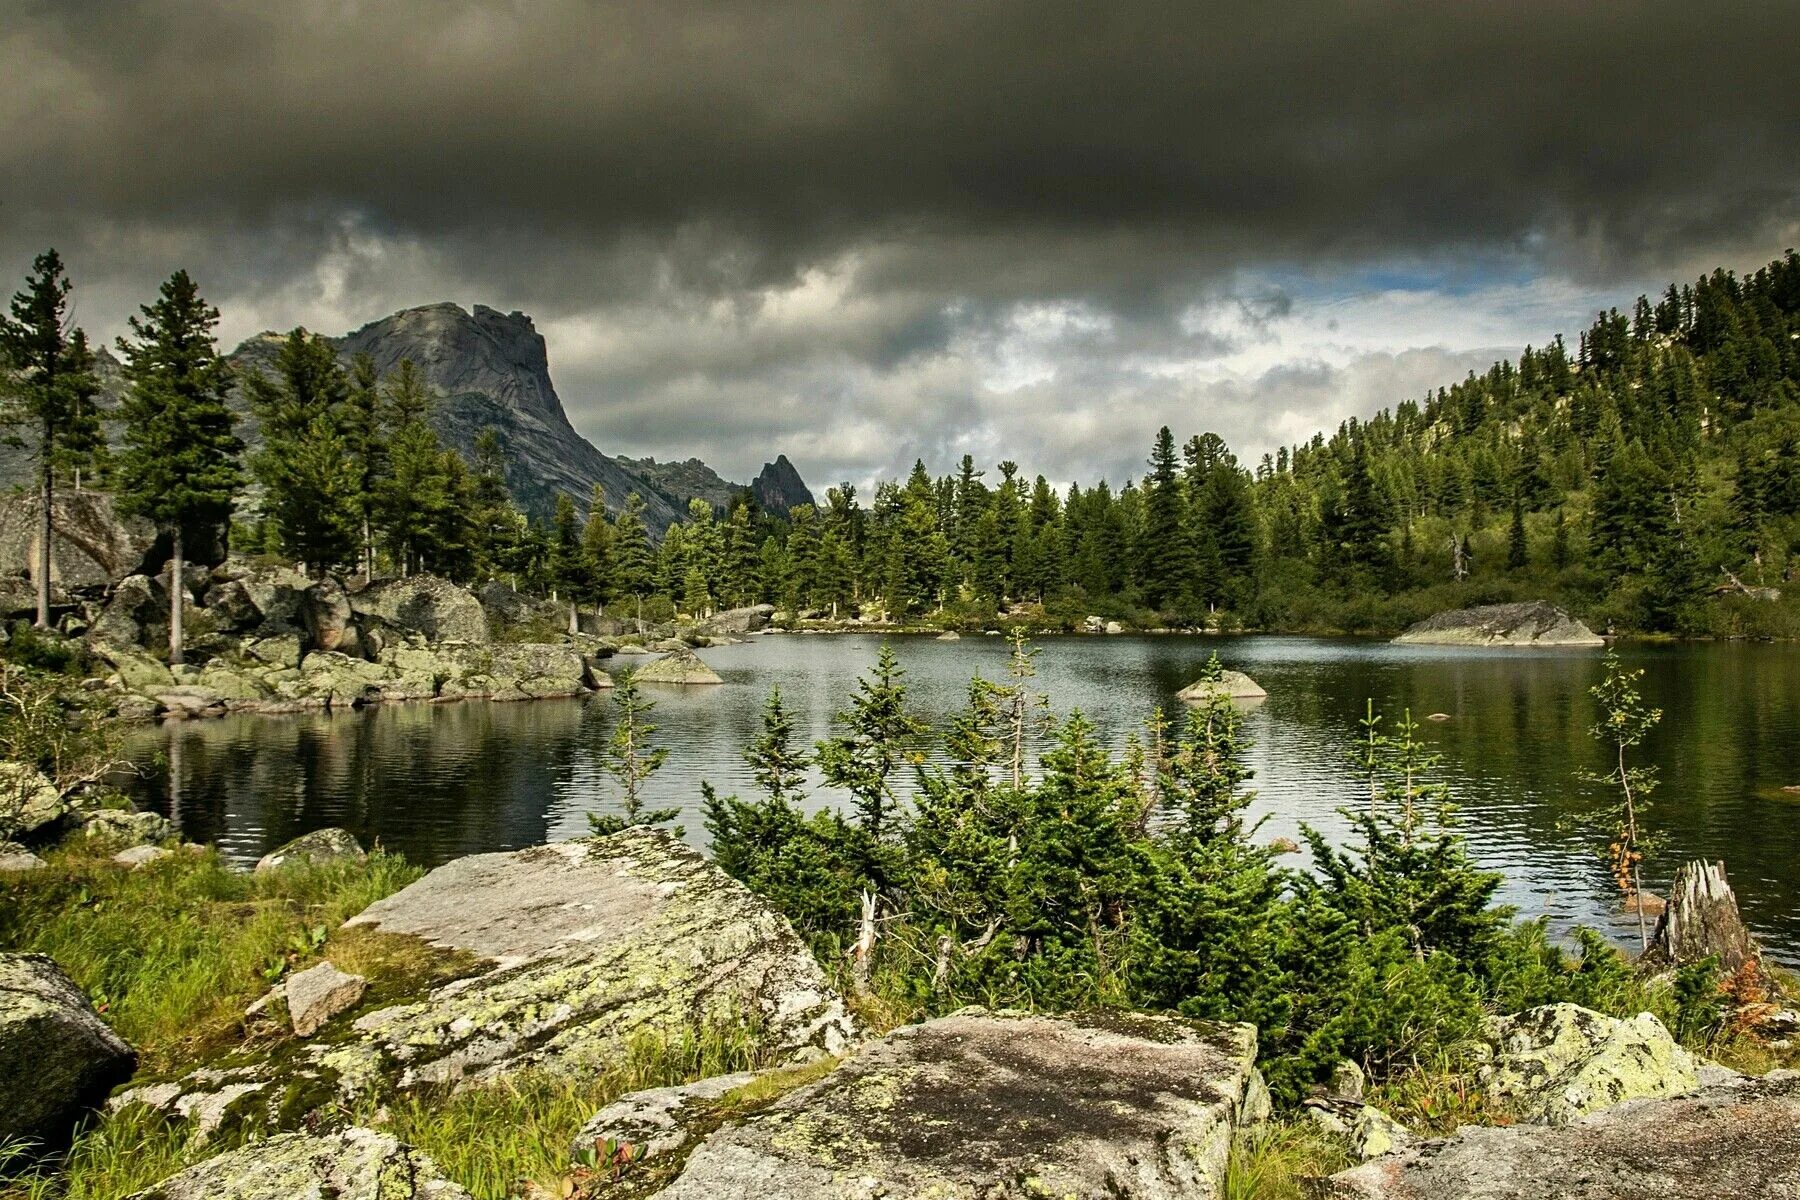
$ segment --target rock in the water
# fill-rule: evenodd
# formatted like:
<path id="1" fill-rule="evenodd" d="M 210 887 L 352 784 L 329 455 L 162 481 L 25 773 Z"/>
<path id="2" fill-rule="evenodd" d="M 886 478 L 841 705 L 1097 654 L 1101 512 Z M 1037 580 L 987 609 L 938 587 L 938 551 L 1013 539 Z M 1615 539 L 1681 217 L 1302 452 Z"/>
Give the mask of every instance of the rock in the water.
<path id="1" fill-rule="evenodd" d="M 1484 1071 L 1488 1095 L 1510 1106 L 1522 1119 L 1539 1124 L 1562 1125 L 1631 1099 L 1678 1096 L 1693 1090 L 1699 1085 L 1696 1060 L 1677 1044 L 1654 1014 L 1644 1013 L 1624 1021 L 1570 1003 L 1539 1007 L 1489 1022 L 1488 1036 L 1495 1049 L 1494 1060 Z"/>
<path id="2" fill-rule="evenodd" d="M 113 498 L 107 493 L 62 491 L 53 498 L 51 579 L 66 588 L 80 588 L 111 584 L 127 576 L 153 573 L 167 556 L 154 554 L 158 539 L 152 523 L 139 518 L 122 518 L 114 511 Z M 0 575 L 19 576 L 35 570 L 41 506 L 36 491 L 24 490 L 13 494 L 0 504 Z"/>
<path id="3" fill-rule="evenodd" d="M 645 683 L 688 685 L 703 685 L 720 684 L 724 681 L 691 649 L 683 645 L 671 650 L 662 657 L 637 670 L 634 677 L 638 682 Z"/>
<path id="4" fill-rule="evenodd" d="M 426 1156 L 387 1134 L 360 1127 L 350 1127 L 327 1135 L 285 1134 L 252 1143 L 203 1162 L 129 1198 L 139 1200 L 468 1200 L 468 1193 L 446 1179 Z"/>
<path id="5" fill-rule="evenodd" d="M 112 856 L 112 861 L 117 864 L 133 868 L 144 866 L 169 856 L 172 852 L 159 846 L 145 844 L 130 847 Z"/>
<path id="6" fill-rule="evenodd" d="M 102 809 L 89 815 L 81 827 L 84 836 L 129 846 L 153 844 L 173 839 L 177 832 L 173 824 L 160 814 L 122 809 Z"/>
<path id="7" fill-rule="evenodd" d="M 1451 1138 L 1425 1143 L 1336 1175 L 1317 1194 L 1337 1200 L 1772 1200 L 1790 1200 L 1800 1194 L 1800 1074 L 1779 1071 L 1762 1080 L 1743 1081 L 1687 1098 L 1630 1102 L 1562 1128 L 1467 1126 Z"/>
<path id="8" fill-rule="evenodd" d="M 336 1048 L 333 1060 L 345 1065 L 399 1064 L 403 1084 L 503 1073 L 530 1065 L 569 1073 L 603 1068 L 635 1034 L 682 1032 L 710 1022 L 756 1022 L 768 1047 L 795 1059 L 843 1050 L 854 1034 L 852 1019 L 787 920 L 690 849 L 661 831 L 635 827 L 617 835 L 456 859 L 350 920 L 493 960 L 497 968 L 409 1003 L 367 1014 L 354 1023 L 364 1037 Z"/>
<path id="9" fill-rule="evenodd" d="M 312 1036 L 329 1020 L 359 1003 L 367 989 L 367 980 L 362 976 L 343 972 L 328 960 L 288 977 L 284 984 L 283 993 L 294 1033 L 302 1038 Z"/>
<path id="10" fill-rule="evenodd" d="M 68 805 L 61 793 L 50 780 L 32 766 L 14 762 L 0 762 L 0 837 L 32 833 L 54 824 L 69 814 Z"/>
<path id="11" fill-rule="evenodd" d="M 1394 644 L 1527 647 L 1576 646 L 1601 646 L 1605 641 L 1567 611 L 1542 601 L 1488 605 L 1436 614 L 1417 623 L 1393 639 Z"/>
<path id="12" fill-rule="evenodd" d="M 1723 863 L 1694 860 L 1679 868 L 1656 926 L 1647 960 L 1678 967 L 1716 956 L 1721 974 L 1728 977 L 1748 969 L 1756 974 L 1764 991 L 1774 991 L 1774 982 L 1763 962 L 1761 948 L 1742 919 L 1734 893 L 1726 877 Z"/>
<path id="13" fill-rule="evenodd" d="M 103 1100 L 111 1089 L 131 1075 L 136 1060 L 131 1048 L 103 1023 L 80 988 L 47 956 L 0 953 L 0 1082 L 0 1143 L 16 1139 L 53 1147 L 63 1141 L 79 1113 Z"/>
<path id="14" fill-rule="evenodd" d="M 690 1084 L 644 1090 L 628 1094 L 594 1114 L 577 1136 L 572 1147 L 575 1158 L 610 1143 L 631 1146 L 633 1163 L 668 1155 L 686 1145 L 692 1136 L 692 1119 L 722 1097 L 756 1080 L 756 1073 L 745 1072 L 707 1078 Z"/>
<path id="15" fill-rule="evenodd" d="M 358 617 L 372 617 L 382 624 L 405 633 L 417 633 L 432 642 L 457 642 L 486 643 L 490 636 L 488 619 L 480 601 L 470 592 L 446 580 L 430 575 L 414 575 L 403 579 L 386 581 L 372 585 L 349 599 L 352 607 Z"/>
<path id="16" fill-rule="evenodd" d="M 360 862 L 369 856 L 363 852 L 362 844 L 346 830 L 333 827 L 302 834 L 290 842 L 285 842 L 256 860 L 256 873 L 260 874 L 300 863 L 316 866 L 337 862 Z"/>
<path id="17" fill-rule="evenodd" d="M 960 634 L 954 630 L 949 630 L 937 635 L 935 640 L 940 641 L 956 641 L 960 640 Z"/>
<path id="18" fill-rule="evenodd" d="M 1256 1041 L 1254 1028 L 1121 1013 L 1064 1018 L 967 1011 L 897 1030 L 815 1083 L 790 1093 L 753 1118 L 720 1129 L 693 1151 L 676 1181 L 658 1195 L 668 1200 L 723 1200 L 727 1197 L 797 1200 L 857 1196 L 890 1198 L 1036 1196 L 1098 1200 L 1221 1196 L 1230 1141 L 1251 1088 Z"/>
<path id="19" fill-rule="evenodd" d="M 13 842 L 0 842 L 0 873 L 12 873 L 38 870 L 47 867 L 46 862 L 25 847 Z"/>
<path id="20" fill-rule="evenodd" d="M 1261 699 L 1267 696 L 1266 691 L 1245 673 L 1233 670 L 1224 670 L 1218 680 L 1201 679 L 1179 692 L 1177 697 L 1184 701 L 1199 702 L 1216 693 L 1232 699 Z"/>

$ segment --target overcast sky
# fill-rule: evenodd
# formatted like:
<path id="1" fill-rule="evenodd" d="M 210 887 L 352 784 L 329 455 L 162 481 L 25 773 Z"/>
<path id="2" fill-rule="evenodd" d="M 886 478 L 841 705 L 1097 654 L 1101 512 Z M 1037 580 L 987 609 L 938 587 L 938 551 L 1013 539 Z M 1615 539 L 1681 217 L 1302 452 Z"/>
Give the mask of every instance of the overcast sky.
<path id="1" fill-rule="evenodd" d="M 1065 480 L 1137 475 L 1156 426 L 1221 432 L 1247 459 L 1584 325 L 1594 310 L 1718 264 L 1750 269 L 1800 241 L 1800 99 L 1793 4 L 1292 0 L 1285 4 L 985 2 L 597 3 L 590 0 L 0 0 L 0 267 L 11 290 L 43 245 L 61 248 L 77 281 L 81 321 L 108 338 L 171 270 L 187 266 L 222 312 L 225 339 L 297 324 L 336 334 L 406 306 L 447 299 L 529 312 L 549 341 L 552 373 L 576 426 L 606 452 L 701 457 L 738 479 L 784 450 L 813 485 L 899 473 L 918 455 L 940 472 L 965 451 Z"/>

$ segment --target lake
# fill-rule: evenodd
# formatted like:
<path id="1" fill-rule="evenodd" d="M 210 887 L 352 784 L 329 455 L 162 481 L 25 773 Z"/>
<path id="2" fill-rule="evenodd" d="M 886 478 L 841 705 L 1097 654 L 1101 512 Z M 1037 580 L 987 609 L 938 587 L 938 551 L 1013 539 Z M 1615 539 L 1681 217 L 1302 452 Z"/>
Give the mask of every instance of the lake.
<path id="1" fill-rule="evenodd" d="M 1581 921 L 1626 934 L 1594 836 L 1572 826 L 1601 799 L 1576 772 L 1605 766 L 1589 735 L 1599 651 L 1511 651 L 1392 646 L 1380 641 L 1279 636 L 1185 637 L 1051 637 L 1039 641 L 1039 683 L 1059 715 L 1080 708 L 1117 745 L 1199 674 L 1209 653 L 1257 678 L 1270 696 L 1247 713 L 1262 838 L 1295 837 L 1302 822 L 1339 836 L 1338 806 L 1355 803 L 1358 788 L 1347 756 L 1367 698 L 1391 718 L 1409 706 L 1435 752 L 1475 855 L 1508 878 L 1502 896 L 1527 916 L 1547 915 L 1559 931 Z M 138 799 L 175 819 L 188 839 L 215 842 L 230 859 L 247 862 L 303 831 L 337 824 L 422 864 L 584 834 L 586 811 L 611 807 L 612 788 L 593 755 L 610 730 L 611 702 L 605 696 L 520 703 L 396 704 L 336 715 L 242 716 L 142 729 L 133 741 Z M 1800 782 L 1800 645 L 1701 643 L 1621 646 L 1623 659 L 1646 670 L 1644 693 L 1666 716 L 1642 752 L 1662 773 L 1648 824 L 1667 841 L 1646 879 L 1660 893 L 1678 861 L 1695 856 L 1724 858 L 1749 920 L 1778 959 L 1800 965 L 1800 796 L 1781 791 Z M 802 730 L 821 738 L 882 643 L 875 635 L 768 636 L 702 652 L 726 685 L 699 689 L 654 688 L 656 740 L 672 752 L 648 791 L 653 804 L 679 807 L 688 839 L 704 844 L 698 785 L 751 791 L 740 750 L 755 733 L 768 687 L 779 685 Z M 1008 647 L 1000 637 L 894 638 L 918 710 L 938 722 L 962 705 L 972 673 L 1001 678 Z"/>

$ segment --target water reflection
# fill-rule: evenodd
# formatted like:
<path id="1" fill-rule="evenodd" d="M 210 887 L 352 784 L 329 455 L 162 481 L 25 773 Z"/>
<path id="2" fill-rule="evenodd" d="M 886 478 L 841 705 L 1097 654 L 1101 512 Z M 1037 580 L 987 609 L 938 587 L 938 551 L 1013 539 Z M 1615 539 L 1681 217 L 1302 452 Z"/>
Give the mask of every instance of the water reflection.
<path id="1" fill-rule="evenodd" d="M 1041 643 L 1040 682 L 1060 714 L 1080 707 L 1116 746 L 1196 676 L 1212 650 L 1262 683 L 1270 697 L 1247 715 L 1264 837 L 1295 836 L 1302 821 L 1336 835 L 1344 826 L 1334 810 L 1357 794 L 1347 756 L 1368 697 L 1384 712 L 1446 713 L 1450 721 L 1424 724 L 1420 736 L 1445 756 L 1444 773 L 1478 856 L 1507 875 L 1506 901 L 1557 923 L 1610 921 L 1607 876 L 1593 843 L 1570 823 L 1598 799 L 1574 773 L 1603 765 L 1588 735 L 1599 656 L 1591 651 L 1514 653 L 1396 646 L 1350 639 L 1248 638 L 1052 638 Z M 610 702 L 597 698 L 512 704 L 397 705 L 333 716 L 239 717 L 142 731 L 133 749 L 148 766 L 142 796 L 177 819 L 188 836 L 216 842 L 243 861 L 312 827 L 338 825 L 429 865 L 469 852 L 524 846 L 585 831 L 587 810 L 607 808 L 611 794 L 595 755 L 610 726 Z M 1650 875 L 1660 882 L 1681 856 L 1726 857 L 1751 921 L 1789 962 L 1800 960 L 1800 801 L 1780 791 L 1800 778 L 1800 646 L 1716 645 L 1624 648 L 1625 658 L 1647 669 L 1646 696 L 1668 714 L 1644 749 L 1663 774 L 1652 824 L 1668 836 L 1668 852 Z M 807 736 L 819 738 L 880 645 L 874 637 L 771 637 L 705 652 L 726 687 L 656 690 L 658 738 L 673 754 L 650 790 L 652 803 L 680 807 L 689 838 L 701 841 L 699 782 L 748 791 L 751 781 L 738 752 L 757 729 L 762 697 L 778 684 Z M 896 642 L 918 707 L 938 720 L 961 705 L 971 673 L 1000 676 L 1007 648 L 997 637 L 948 643 L 910 637 Z"/>

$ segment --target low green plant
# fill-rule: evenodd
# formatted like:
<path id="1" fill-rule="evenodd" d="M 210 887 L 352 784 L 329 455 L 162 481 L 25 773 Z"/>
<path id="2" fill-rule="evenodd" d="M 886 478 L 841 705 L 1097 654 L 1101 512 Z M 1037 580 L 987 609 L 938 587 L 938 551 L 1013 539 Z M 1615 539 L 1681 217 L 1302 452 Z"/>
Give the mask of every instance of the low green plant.
<path id="1" fill-rule="evenodd" d="M 1306 1121 L 1271 1122 L 1258 1129 L 1239 1132 L 1233 1141 L 1227 1162 L 1223 1200 L 1301 1200 L 1310 1195 L 1309 1182 L 1350 1166 L 1354 1162 L 1343 1140 Z"/>

